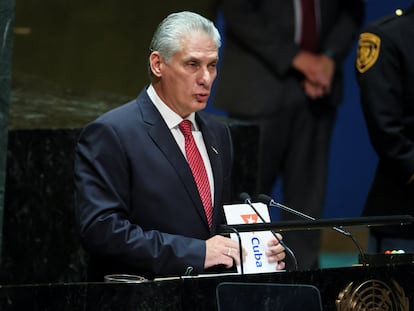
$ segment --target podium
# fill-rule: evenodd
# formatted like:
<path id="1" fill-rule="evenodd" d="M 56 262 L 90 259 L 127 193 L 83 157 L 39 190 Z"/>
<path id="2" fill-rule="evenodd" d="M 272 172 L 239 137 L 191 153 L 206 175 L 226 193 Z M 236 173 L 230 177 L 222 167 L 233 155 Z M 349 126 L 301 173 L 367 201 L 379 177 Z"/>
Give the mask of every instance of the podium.
<path id="1" fill-rule="evenodd" d="M 0 272 L 0 311 L 30 310 L 37 311 L 60 310 L 64 311 L 81 310 L 95 311 L 118 310 L 217 310 L 216 291 L 218 285 L 225 282 L 279 284 L 303 284 L 315 286 L 320 291 L 323 310 L 336 310 L 336 301 L 341 299 L 345 303 L 354 301 L 355 295 L 367 300 L 373 297 L 361 295 L 358 289 L 382 289 L 404 302 L 408 299 L 410 308 L 414 310 L 413 300 L 414 286 L 414 269 L 412 265 L 390 265 L 353 267 L 305 271 L 244 275 L 224 275 L 182 278 L 137 284 L 107 283 L 86 283 L 81 281 L 85 266 L 85 258 L 80 250 L 73 224 L 72 171 L 74 145 L 80 129 L 58 129 L 54 130 L 19 130 L 10 132 L 9 141 L 7 185 L 4 231 L 3 267 Z M 251 163 L 251 144 L 256 140 L 250 127 L 232 126 L 232 137 L 244 137 L 236 147 L 240 149 L 238 154 L 248 158 L 237 161 L 238 172 L 243 173 L 240 189 L 233 189 L 234 193 L 249 189 L 253 169 L 244 167 L 244 163 Z M 355 219 L 304 221 L 271 224 L 271 229 L 277 231 L 294 230 L 294 225 L 315 231 L 318 227 L 358 225 L 370 226 L 366 218 Z M 261 223 L 251 227 L 238 228 L 238 230 L 260 230 Z M 387 296 L 378 300 L 395 301 Z M 402 221 L 413 221 L 409 216 Z M 261 229 L 268 230 L 269 226 Z M 355 294 L 350 296 L 344 293 Z"/>
<path id="2" fill-rule="evenodd" d="M 304 284 L 316 287 L 320 291 L 322 308 L 327 311 L 344 310 L 356 310 L 351 307 L 356 304 L 363 310 L 414 310 L 414 265 L 396 265 L 378 267 L 362 266 L 305 271 L 283 272 L 264 274 L 238 275 L 216 275 L 208 277 L 189 277 L 135 284 L 119 283 L 75 283 L 16 285 L 0 287 L 0 311 L 34 310 L 50 310 L 73 311 L 77 310 L 100 311 L 172 310 L 210 311 L 218 310 L 216 292 L 218 285 L 229 282 L 233 283 L 290 284 Z M 388 307 L 388 309 L 373 309 L 379 306 Z"/>
<path id="3" fill-rule="evenodd" d="M 372 256 L 368 259 L 357 240 L 347 231 L 343 228 L 350 227 L 368 227 L 398 225 L 407 225 L 414 222 L 414 217 L 410 215 L 392 215 L 388 216 L 373 216 L 365 217 L 343 218 L 336 218 L 312 220 L 298 220 L 278 222 L 245 224 L 223 225 L 221 227 L 221 233 L 228 234 L 232 233 L 238 236 L 240 251 L 240 262 L 242 262 L 241 239 L 239 234 L 243 232 L 270 231 L 274 232 L 279 232 L 299 230 L 317 230 L 331 228 L 341 234 L 350 238 L 354 244 L 359 253 L 359 258 L 362 264 L 366 264 L 369 260 L 371 263 L 377 261 Z M 287 258 L 290 257 L 295 263 L 296 269 L 297 271 L 297 265 L 295 256 L 292 250 L 289 249 L 288 246 L 283 244 L 286 248 Z M 243 275 L 243 265 L 241 265 L 241 272 Z M 384 257 L 380 260 L 384 261 Z"/>
<path id="4" fill-rule="evenodd" d="M 414 265 L 389 262 L 381 265 L 359 265 L 351 267 L 303 271 L 280 272 L 256 274 L 221 274 L 177 277 L 137 283 L 86 283 L 82 282 L 4 285 L 0 287 L 0 311 L 34 310 L 59 310 L 70 311 L 79 310 L 98 311 L 109 310 L 113 311 L 160 310 L 218 310 L 218 290 L 225 284 L 259 284 L 271 286 L 278 284 L 289 286 L 305 285 L 319 290 L 322 310 L 339 310 L 343 311 L 354 310 L 353 306 L 363 306 L 363 310 L 381 310 L 381 306 L 386 306 L 387 310 L 409 310 L 414 308 Z M 305 221 L 265 224 L 243 225 L 237 226 L 237 231 L 266 230 L 293 230 L 297 227 L 311 229 L 331 227 L 389 225 L 398 223 L 404 224 L 413 222 L 413 216 L 402 215 L 390 217 L 370 217 L 322 220 L 309 222 Z M 223 230 L 233 231 L 224 225 Z"/>
<path id="5" fill-rule="evenodd" d="M 283 221 L 267 223 L 244 224 L 236 225 L 222 225 L 221 228 L 223 233 L 245 232 L 271 230 L 278 232 L 300 230 L 316 230 L 330 228 L 339 228 L 363 226 L 368 227 L 398 225 L 407 225 L 414 222 L 414 217 L 410 215 L 390 215 L 388 216 L 375 216 L 361 217 L 339 218 L 335 218 L 311 220 L 299 220 Z"/>
<path id="6" fill-rule="evenodd" d="M 278 310 L 303 310 L 305 305 L 307 311 L 322 311 L 322 305 L 319 291 L 315 286 L 303 284 L 285 284 L 263 283 L 227 282 L 222 282 L 216 288 L 216 298 L 218 311 L 249 311 L 253 310 L 257 311 Z"/>

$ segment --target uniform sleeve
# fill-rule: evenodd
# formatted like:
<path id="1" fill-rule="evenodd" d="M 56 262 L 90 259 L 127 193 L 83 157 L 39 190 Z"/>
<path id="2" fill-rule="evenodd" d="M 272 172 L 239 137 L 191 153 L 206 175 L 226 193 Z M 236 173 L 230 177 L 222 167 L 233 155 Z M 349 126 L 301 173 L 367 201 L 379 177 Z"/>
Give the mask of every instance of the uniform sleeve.
<path id="1" fill-rule="evenodd" d="M 356 62 L 356 74 L 360 89 L 361 104 L 372 144 L 380 159 L 388 167 L 401 183 L 406 184 L 413 180 L 414 166 L 414 141 L 406 136 L 407 130 L 404 124 L 404 96 L 403 81 L 404 64 L 402 60 L 399 45 L 402 41 L 398 39 L 398 34 L 390 35 L 383 32 L 378 26 L 360 34 L 358 46 L 358 56 Z"/>

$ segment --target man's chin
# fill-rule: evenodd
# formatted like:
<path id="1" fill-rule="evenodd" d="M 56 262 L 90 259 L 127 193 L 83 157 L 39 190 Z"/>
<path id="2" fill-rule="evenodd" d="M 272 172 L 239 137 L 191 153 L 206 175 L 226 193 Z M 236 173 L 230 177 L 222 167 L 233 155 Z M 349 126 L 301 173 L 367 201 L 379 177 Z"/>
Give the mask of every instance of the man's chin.
<path id="1" fill-rule="evenodd" d="M 205 101 L 197 101 L 195 105 L 195 107 L 197 110 L 197 111 L 205 109 L 207 105 L 207 102 Z"/>

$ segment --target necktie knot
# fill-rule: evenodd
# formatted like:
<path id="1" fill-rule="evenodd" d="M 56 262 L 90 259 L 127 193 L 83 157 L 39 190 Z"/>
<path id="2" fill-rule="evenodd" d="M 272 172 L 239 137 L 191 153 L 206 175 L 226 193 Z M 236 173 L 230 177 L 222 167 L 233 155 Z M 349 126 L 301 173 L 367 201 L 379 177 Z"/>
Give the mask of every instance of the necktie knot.
<path id="1" fill-rule="evenodd" d="M 179 128 L 180 130 L 183 134 L 186 139 L 192 135 L 191 130 L 191 121 L 187 120 L 183 120 L 179 125 Z"/>

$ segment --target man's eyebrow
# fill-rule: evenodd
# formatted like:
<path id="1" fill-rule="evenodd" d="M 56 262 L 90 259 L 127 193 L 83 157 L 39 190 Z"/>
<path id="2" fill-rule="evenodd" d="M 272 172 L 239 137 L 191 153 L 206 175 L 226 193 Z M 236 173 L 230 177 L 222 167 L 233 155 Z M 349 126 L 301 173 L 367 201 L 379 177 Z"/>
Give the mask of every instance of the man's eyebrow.
<path id="1" fill-rule="evenodd" d="M 188 61 L 196 62 L 200 62 L 200 59 L 194 57 L 190 57 L 183 60 L 186 62 L 190 62 Z"/>
<path id="2" fill-rule="evenodd" d="M 195 56 L 190 56 L 183 58 L 182 63 L 185 64 L 194 63 L 199 64 L 203 64 L 204 62 L 204 60 Z M 217 64 L 220 58 L 216 57 L 206 61 L 205 63 L 206 65 Z"/>

